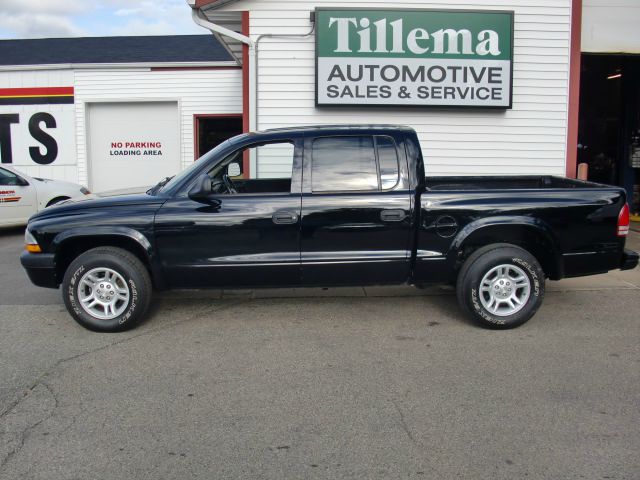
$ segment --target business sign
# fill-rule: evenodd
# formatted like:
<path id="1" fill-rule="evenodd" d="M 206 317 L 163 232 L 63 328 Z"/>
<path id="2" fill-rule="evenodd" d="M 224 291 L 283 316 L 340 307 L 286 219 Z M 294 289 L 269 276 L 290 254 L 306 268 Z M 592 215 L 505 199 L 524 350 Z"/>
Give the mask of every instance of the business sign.
<path id="1" fill-rule="evenodd" d="M 12 164 L 17 167 L 55 164 L 60 165 L 75 165 L 75 124 L 74 87 L 30 87 L 28 88 L 0 88 L 0 164 Z"/>
<path id="2" fill-rule="evenodd" d="M 329 9 L 318 8 L 316 12 L 317 33 L 316 38 L 316 105 L 421 106 L 511 108 L 513 55 L 513 11 Z"/>

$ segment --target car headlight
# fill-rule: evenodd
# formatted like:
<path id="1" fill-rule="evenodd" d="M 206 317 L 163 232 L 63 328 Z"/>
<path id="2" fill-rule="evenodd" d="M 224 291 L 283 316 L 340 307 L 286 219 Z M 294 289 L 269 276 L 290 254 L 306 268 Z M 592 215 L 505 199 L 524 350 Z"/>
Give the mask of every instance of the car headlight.
<path id="1" fill-rule="evenodd" d="M 35 238 L 27 228 L 25 231 L 25 248 L 28 252 L 33 253 L 41 253 L 42 251 L 40 246 Z"/>
<path id="2" fill-rule="evenodd" d="M 85 195 L 88 195 L 92 193 L 86 188 L 84 187 L 81 187 L 80 192 Z"/>

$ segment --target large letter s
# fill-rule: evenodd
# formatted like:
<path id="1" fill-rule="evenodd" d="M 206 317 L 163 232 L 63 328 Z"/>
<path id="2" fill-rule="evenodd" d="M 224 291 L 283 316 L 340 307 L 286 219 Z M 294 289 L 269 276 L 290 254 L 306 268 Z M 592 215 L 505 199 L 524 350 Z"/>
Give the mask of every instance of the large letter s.
<path id="1" fill-rule="evenodd" d="M 58 152 L 58 146 L 56 140 L 40 128 L 40 123 L 44 121 L 46 128 L 56 128 L 56 120 L 52 115 L 46 112 L 38 112 L 31 117 L 28 125 L 29 131 L 33 138 L 41 143 L 46 148 L 46 153 L 42 154 L 39 147 L 29 147 L 29 152 L 33 161 L 39 164 L 44 165 L 50 164 L 57 158 Z"/>

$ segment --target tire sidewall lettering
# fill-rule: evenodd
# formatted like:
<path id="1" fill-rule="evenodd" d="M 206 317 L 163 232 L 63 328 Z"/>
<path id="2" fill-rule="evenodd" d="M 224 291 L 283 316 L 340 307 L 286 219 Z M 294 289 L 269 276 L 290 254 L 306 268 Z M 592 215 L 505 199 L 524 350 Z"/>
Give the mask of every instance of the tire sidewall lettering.
<path id="1" fill-rule="evenodd" d="M 135 311 L 137 304 L 138 294 L 136 285 L 134 281 L 130 277 L 128 280 L 131 295 L 129 307 L 126 312 L 122 314 L 118 322 L 121 326 L 122 325 L 127 322 L 131 317 Z"/>
<path id="2" fill-rule="evenodd" d="M 85 270 L 85 266 L 81 265 L 74 273 L 71 278 L 69 282 L 68 292 L 67 292 L 70 305 L 76 314 L 81 315 L 82 311 L 80 307 L 77 302 L 76 293 L 76 285 L 79 277 Z"/>
<path id="3" fill-rule="evenodd" d="M 489 322 L 500 325 L 507 323 L 504 319 L 491 316 L 484 308 L 481 304 L 479 300 L 479 288 L 473 288 L 471 291 L 472 303 L 474 310 L 482 317 Z"/>
<path id="4" fill-rule="evenodd" d="M 540 283 L 539 278 L 535 270 L 531 264 L 517 257 L 512 258 L 513 263 L 524 268 L 528 274 L 533 284 L 533 290 L 532 295 L 536 297 L 540 296 Z"/>

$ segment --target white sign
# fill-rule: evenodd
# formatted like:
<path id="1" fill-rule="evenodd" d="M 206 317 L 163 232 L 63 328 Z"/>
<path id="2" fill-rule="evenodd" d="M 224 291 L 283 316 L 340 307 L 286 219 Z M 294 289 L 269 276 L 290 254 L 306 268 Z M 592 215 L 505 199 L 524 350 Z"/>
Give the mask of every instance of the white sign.
<path id="1" fill-rule="evenodd" d="M 76 165 L 75 130 L 75 110 L 73 104 L 68 105 L 7 105 L 0 107 L 0 163 L 14 166 L 18 168 L 22 167 L 66 165 Z"/>
<path id="2" fill-rule="evenodd" d="M 316 62 L 316 105 L 371 105 L 504 108 L 511 108 L 512 80 L 513 12 L 500 11 L 317 9 Z"/>

